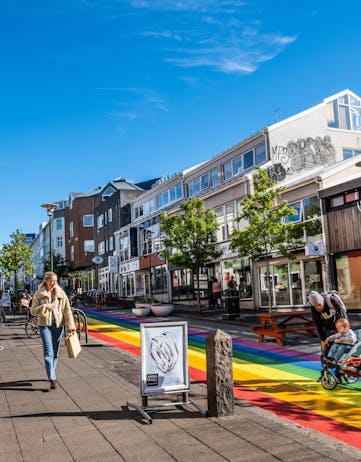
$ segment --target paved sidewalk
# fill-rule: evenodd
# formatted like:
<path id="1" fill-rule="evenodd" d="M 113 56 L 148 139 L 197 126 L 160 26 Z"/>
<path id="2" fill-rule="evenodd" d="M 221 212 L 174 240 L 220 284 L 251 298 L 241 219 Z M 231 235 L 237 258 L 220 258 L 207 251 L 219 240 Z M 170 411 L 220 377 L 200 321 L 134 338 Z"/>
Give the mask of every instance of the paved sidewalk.
<path id="1" fill-rule="evenodd" d="M 242 402 L 237 402 L 234 416 L 221 418 L 205 418 L 191 406 L 182 409 L 166 408 L 159 412 L 152 413 L 153 425 L 147 424 L 136 410 L 127 407 L 126 402 L 141 403 L 139 392 L 140 359 L 115 348 L 91 339 L 88 345 L 84 345 L 80 357 L 75 360 L 68 360 L 63 346 L 58 367 L 59 388 L 48 392 L 49 384 L 45 381 L 40 340 L 26 339 L 23 322 L 13 321 L 0 325 L 0 345 L 4 347 L 0 352 L 0 462 L 83 461 L 143 461 L 154 462 L 173 461 L 196 462 L 235 461 L 255 462 L 290 461 L 352 461 L 361 460 L 360 452 L 335 440 L 278 418 L 267 412 Z M 207 408 L 207 393 L 205 383 L 192 383 L 190 397 L 200 405 Z"/>

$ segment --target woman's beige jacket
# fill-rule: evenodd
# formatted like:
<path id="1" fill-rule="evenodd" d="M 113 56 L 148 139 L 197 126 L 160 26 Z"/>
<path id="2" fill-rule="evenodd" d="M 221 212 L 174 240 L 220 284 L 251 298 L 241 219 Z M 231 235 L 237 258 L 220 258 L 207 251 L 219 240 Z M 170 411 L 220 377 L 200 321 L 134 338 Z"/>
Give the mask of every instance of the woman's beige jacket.
<path id="1" fill-rule="evenodd" d="M 38 317 L 40 326 L 51 326 L 54 317 L 57 328 L 58 327 L 66 325 L 66 331 L 75 330 L 74 318 L 71 309 L 69 300 L 66 294 L 59 286 L 55 286 L 53 293 L 55 296 L 54 298 L 55 308 L 52 312 L 45 309 L 44 305 L 52 302 L 49 292 L 47 291 L 45 287 L 41 288 L 34 294 L 30 310 L 31 314 Z"/>

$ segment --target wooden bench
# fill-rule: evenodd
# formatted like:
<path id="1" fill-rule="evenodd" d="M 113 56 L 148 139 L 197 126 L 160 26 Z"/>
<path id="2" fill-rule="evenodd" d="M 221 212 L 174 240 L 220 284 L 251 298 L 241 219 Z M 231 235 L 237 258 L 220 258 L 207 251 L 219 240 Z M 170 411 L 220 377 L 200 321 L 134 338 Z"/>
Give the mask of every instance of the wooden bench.
<path id="1" fill-rule="evenodd" d="M 265 336 L 274 337 L 279 346 L 283 346 L 283 339 L 288 332 L 293 332 L 306 331 L 309 336 L 313 336 L 315 330 L 315 326 L 311 317 L 311 310 L 307 309 L 302 310 L 288 311 L 278 311 L 263 313 L 257 313 L 256 315 L 260 320 L 260 325 L 252 327 L 252 332 L 258 335 L 258 342 L 263 343 Z"/>

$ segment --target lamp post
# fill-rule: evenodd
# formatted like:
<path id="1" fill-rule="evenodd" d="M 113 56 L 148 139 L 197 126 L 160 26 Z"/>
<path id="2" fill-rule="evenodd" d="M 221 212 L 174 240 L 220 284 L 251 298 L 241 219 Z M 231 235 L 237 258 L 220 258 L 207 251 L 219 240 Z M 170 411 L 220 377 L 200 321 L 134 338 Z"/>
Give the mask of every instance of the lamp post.
<path id="1" fill-rule="evenodd" d="M 52 243 L 52 220 L 53 214 L 55 209 L 59 207 L 57 203 L 45 203 L 47 204 L 42 204 L 41 207 L 46 209 L 47 210 L 47 214 L 49 218 L 49 244 L 50 266 L 50 270 L 53 271 L 53 264 Z"/>
<path id="2" fill-rule="evenodd" d="M 149 261 L 149 293 L 150 299 L 152 296 L 152 276 L 151 271 L 152 267 L 151 263 L 152 243 L 152 233 L 151 229 L 146 229 L 145 232 L 145 239 Z"/>

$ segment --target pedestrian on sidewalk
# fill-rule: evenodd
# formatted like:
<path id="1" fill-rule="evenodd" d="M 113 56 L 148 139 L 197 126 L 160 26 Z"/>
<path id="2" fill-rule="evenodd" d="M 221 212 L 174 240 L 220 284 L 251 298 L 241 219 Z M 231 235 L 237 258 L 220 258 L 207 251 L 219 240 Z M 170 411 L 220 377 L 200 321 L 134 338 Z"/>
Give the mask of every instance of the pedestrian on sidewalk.
<path id="1" fill-rule="evenodd" d="M 64 324 L 68 332 L 75 331 L 75 324 L 68 297 L 57 283 L 57 275 L 50 271 L 45 273 L 44 277 L 33 297 L 31 308 L 31 314 L 38 317 L 40 333 L 43 345 L 44 359 L 46 373 L 50 384 L 50 389 L 55 389 L 57 385 L 56 370 L 60 347 L 60 343 L 63 335 Z"/>
<path id="2" fill-rule="evenodd" d="M 221 300 L 221 296 L 222 290 L 221 284 L 215 276 L 212 283 L 212 288 L 213 304 L 215 305 L 213 305 L 216 309 L 218 306 L 218 300 Z"/>

